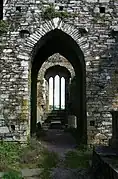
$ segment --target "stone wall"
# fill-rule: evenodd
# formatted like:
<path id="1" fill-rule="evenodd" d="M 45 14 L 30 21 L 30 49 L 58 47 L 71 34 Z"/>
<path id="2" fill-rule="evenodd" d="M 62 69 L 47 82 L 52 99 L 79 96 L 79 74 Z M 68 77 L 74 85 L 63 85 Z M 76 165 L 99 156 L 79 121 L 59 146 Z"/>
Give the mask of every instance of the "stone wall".
<path id="1" fill-rule="evenodd" d="M 102 142 L 107 141 L 111 136 L 111 116 L 108 110 L 114 109 L 118 109 L 118 44 L 117 34 L 118 26 L 117 24 L 118 20 L 118 4 L 117 0 L 81 0 L 75 1 L 69 0 L 71 1 L 55 1 L 54 8 L 58 11 L 67 11 L 70 16 L 68 18 L 64 18 L 59 28 L 71 36 L 78 43 L 84 54 L 86 65 L 86 78 L 87 110 L 88 136 L 88 143 L 94 143 L 97 136 L 102 135 Z M 13 0 L 4 5 L 4 19 L 9 21 L 9 30 L 7 34 L 1 37 L 0 44 L 3 48 L 0 58 L 0 136 L 7 138 L 5 139 L 16 140 L 22 140 L 21 136 L 27 136 L 29 132 L 30 126 L 30 81 L 31 59 L 31 52 L 35 44 L 45 33 L 58 26 L 54 20 L 49 21 L 45 21 L 43 17 L 41 17 L 42 13 L 49 5 L 50 1 L 30 0 L 25 1 L 23 0 Z M 11 125 L 15 125 L 15 130 L 11 131 Z M 7 132 L 6 125 L 9 130 Z"/>
<path id="2" fill-rule="evenodd" d="M 74 69 L 68 60 L 58 53 L 55 54 L 51 56 L 45 61 L 40 69 L 38 74 L 37 91 L 37 105 L 39 109 L 37 110 L 41 111 L 39 113 L 41 114 L 40 119 L 47 111 L 48 113 L 48 106 L 46 104 L 48 103 L 49 96 L 48 91 L 48 83 L 44 78 L 45 73 L 47 69 L 56 65 L 59 65 L 67 68 L 69 71 L 71 75 L 71 77 L 72 79 L 75 75 Z M 43 107 L 42 109 L 42 105 L 44 105 Z M 47 103 L 46 102 L 47 99 Z"/>

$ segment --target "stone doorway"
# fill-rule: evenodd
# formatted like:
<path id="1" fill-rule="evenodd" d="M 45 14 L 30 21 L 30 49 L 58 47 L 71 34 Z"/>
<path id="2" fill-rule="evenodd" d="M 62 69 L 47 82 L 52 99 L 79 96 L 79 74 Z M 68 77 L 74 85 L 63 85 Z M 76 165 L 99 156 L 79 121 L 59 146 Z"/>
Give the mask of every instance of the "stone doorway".
<path id="1" fill-rule="evenodd" d="M 36 129 L 37 115 L 36 116 L 37 105 L 36 107 L 37 101 L 37 78 L 38 72 L 42 65 L 48 57 L 49 57 L 55 53 L 59 53 L 67 59 L 72 65 L 75 71 L 76 79 L 76 85 L 75 94 L 74 94 L 76 97 L 73 102 L 72 106 L 73 110 L 73 114 L 76 115 L 77 119 L 78 133 L 78 138 L 80 141 L 80 143 L 86 143 L 87 141 L 87 129 L 86 108 L 86 72 L 85 65 L 84 56 L 81 50 L 75 41 L 68 35 L 61 30 L 57 29 L 54 29 L 43 36 L 38 42 L 35 46 L 34 50 L 33 51 L 32 61 L 31 76 L 31 124 L 31 135 L 35 134 Z"/>
<path id="2" fill-rule="evenodd" d="M 37 85 L 37 123 L 39 122 L 42 124 L 46 123 L 47 120 L 49 126 L 50 122 L 55 122 L 57 121 L 64 125 L 67 123 L 68 123 L 67 118 L 68 114 L 69 94 L 69 88 L 71 77 L 75 74 L 72 66 L 69 61 L 59 54 L 55 54 L 55 55 L 50 58 L 52 59 L 48 59 L 46 63 L 44 63 L 39 71 Z M 53 62 L 53 66 L 51 66 L 52 64 L 52 60 Z M 50 66 L 49 68 L 46 66 Z M 68 69 L 69 67 L 69 71 Z"/>

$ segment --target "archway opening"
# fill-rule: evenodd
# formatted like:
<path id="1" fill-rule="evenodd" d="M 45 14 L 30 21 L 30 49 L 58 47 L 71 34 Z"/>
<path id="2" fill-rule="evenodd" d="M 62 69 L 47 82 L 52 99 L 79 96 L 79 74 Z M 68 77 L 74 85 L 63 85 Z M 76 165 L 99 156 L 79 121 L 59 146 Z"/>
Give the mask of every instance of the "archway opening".
<path id="1" fill-rule="evenodd" d="M 37 84 L 37 123 L 41 123 L 42 124 L 42 128 L 46 125 L 50 126 L 50 123 L 54 122 L 61 123 L 61 127 L 63 128 L 68 125 L 68 114 L 69 92 L 69 85 L 70 80 L 75 74 L 74 70 L 72 66 L 69 61 L 59 54 L 54 54 L 44 62 L 40 70 L 39 69 Z M 52 63 L 52 59 L 53 61 L 53 66 Z"/>
<path id="2" fill-rule="evenodd" d="M 69 61 L 72 65 L 75 71 L 76 79 L 76 85 L 75 94 L 76 98 L 73 103 L 72 107 L 73 109 L 73 113 L 76 115 L 77 119 L 78 140 L 82 143 L 86 143 L 87 141 L 87 130 L 86 109 L 86 72 L 85 65 L 84 56 L 81 50 L 75 41 L 68 35 L 62 31 L 60 30 L 56 29 L 49 32 L 43 36 L 35 46 L 32 55 L 32 59 L 31 80 L 31 135 L 35 133 L 36 129 L 36 125 L 37 117 L 36 113 L 37 95 L 37 76 L 38 72 L 42 65 L 48 57 L 55 53 L 59 53 L 67 59 L 69 60 Z"/>
<path id="3" fill-rule="evenodd" d="M 54 66 L 48 68 L 45 73 L 44 77 L 47 82 L 48 94 L 49 101 L 47 102 L 49 103 L 48 106 L 49 106 L 48 109 L 51 110 L 66 110 L 67 97 L 66 97 L 68 92 L 65 88 L 69 86 L 69 83 L 71 75 L 69 71 L 66 67 L 58 65 L 54 65 Z M 62 63 L 60 62 L 63 66 L 63 63 L 65 63 L 65 59 L 64 57 L 64 62 L 62 59 Z M 59 55 L 58 57 L 62 58 L 63 57 Z M 69 65 L 72 65 L 69 63 L 68 61 Z M 57 60 L 56 58 L 55 61 Z M 49 61 L 48 62 L 49 64 Z"/>

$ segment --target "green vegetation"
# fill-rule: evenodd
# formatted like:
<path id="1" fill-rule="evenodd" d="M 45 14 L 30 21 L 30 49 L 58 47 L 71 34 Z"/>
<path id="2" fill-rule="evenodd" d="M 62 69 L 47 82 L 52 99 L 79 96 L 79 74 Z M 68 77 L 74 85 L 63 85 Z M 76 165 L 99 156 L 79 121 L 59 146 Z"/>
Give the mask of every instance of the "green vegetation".
<path id="1" fill-rule="evenodd" d="M 87 146 L 79 146 L 79 149 L 76 149 L 76 151 L 70 151 L 65 154 L 65 160 L 61 161 L 57 153 L 53 152 L 50 152 L 42 146 L 42 144 L 34 138 L 28 141 L 28 144 L 24 145 L 18 144 L 19 143 L 7 142 L 1 142 L 0 145 L 0 172 L 6 172 L 4 176 L 3 175 L 3 179 L 22 179 L 21 174 L 19 173 L 21 169 L 26 168 L 30 168 L 28 169 L 35 168 L 42 168 L 42 170 L 40 178 L 43 179 L 50 179 L 50 175 L 52 168 L 54 168 L 58 166 L 66 168 L 80 168 L 78 167 L 88 168 L 89 166 L 89 161 L 91 157 L 92 153 L 92 150 L 88 149 Z"/>
<path id="2" fill-rule="evenodd" d="M 7 21 L 1 20 L 0 21 L 0 36 L 1 38 L 3 34 L 7 33 L 8 29 L 8 25 Z M 5 43 L 2 38 L 2 42 L 0 46 L 0 54 L 1 52 L 5 47 Z"/>
<path id="3" fill-rule="evenodd" d="M 17 164 L 20 152 L 21 152 L 21 146 L 19 144 L 8 142 L 1 142 L 0 145 L 0 172 L 5 171 L 7 171 L 11 169 L 17 169 Z"/>
<path id="4" fill-rule="evenodd" d="M 42 153 L 41 157 L 42 155 L 42 158 L 40 160 L 38 165 L 40 169 L 41 168 L 50 169 L 56 167 L 59 161 L 59 157 L 57 153 L 53 152 L 49 152 L 48 150 L 44 150 Z"/>
<path id="5" fill-rule="evenodd" d="M 14 171 L 8 171 L 10 172 L 5 173 L 2 178 L 3 179 L 22 179 L 21 173 Z"/>
<path id="6" fill-rule="evenodd" d="M 42 153 L 41 157 L 42 155 L 42 157 L 39 162 L 38 166 L 39 168 L 43 168 L 43 170 L 42 170 L 40 178 L 43 179 L 51 179 L 50 175 L 51 169 L 56 167 L 59 162 L 59 157 L 57 153 L 53 152 L 49 152 L 48 150 L 44 150 Z"/>
<path id="7" fill-rule="evenodd" d="M 108 20 L 108 17 L 104 15 L 100 16 L 100 14 L 98 13 L 96 13 L 93 18 L 93 22 L 95 23 L 99 23 L 97 22 L 101 23 L 99 22 L 103 23 Z"/>
<path id="8" fill-rule="evenodd" d="M 21 177 L 19 173 L 20 169 L 27 168 L 35 168 L 40 167 L 38 168 L 43 168 L 43 170 L 41 174 L 41 179 L 49 179 L 50 172 L 51 168 L 56 167 L 57 163 L 59 162 L 59 158 L 57 154 L 53 152 L 50 152 L 41 145 L 40 142 L 35 139 L 31 139 L 27 145 L 22 146 L 21 144 L 10 142 L 1 142 L 0 145 L 0 172 L 8 172 L 4 175 L 3 179 L 21 179 Z"/>
<path id="9" fill-rule="evenodd" d="M 66 11 L 59 11 L 57 12 L 54 7 L 53 5 L 48 5 L 50 6 L 46 8 L 45 11 L 42 12 L 41 16 L 43 20 L 50 20 L 54 18 L 58 17 L 62 19 L 73 17 L 76 17 L 77 15 L 78 14 L 74 13 L 73 14 Z"/>
<path id="10" fill-rule="evenodd" d="M 27 114 L 28 104 L 28 100 L 26 99 L 22 99 L 21 106 L 21 112 L 20 121 L 23 122 L 27 120 Z"/>
<path id="11" fill-rule="evenodd" d="M 2 20 L 0 20 L 0 37 L 4 32 L 5 34 L 8 30 L 8 23 L 6 21 Z"/>
<path id="12" fill-rule="evenodd" d="M 78 150 L 74 151 L 70 151 L 66 153 L 64 164 L 64 167 L 71 168 L 80 168 L 78 167 L 83 168 L 88 168 L 89 166 L 89 161 L 91 158 L 92 153 L 91 151 L 83 150 Z"/>
<path id="13" fill-rule="evenodd" d="M 46 9 L 44 12 L 43 11 L 41 15 L 44 20 L 49 20 L 55 17 L 55 8 L 54 10 L 53 6 L 51 6 L 47 8 Z"/>
<path id="14" fill-rule="evenodd" d="M 43 170 L 40 175 L 40 179 L 51 179 L 50 172 L 50 170 L 48 169 L 43 169 Z"/>

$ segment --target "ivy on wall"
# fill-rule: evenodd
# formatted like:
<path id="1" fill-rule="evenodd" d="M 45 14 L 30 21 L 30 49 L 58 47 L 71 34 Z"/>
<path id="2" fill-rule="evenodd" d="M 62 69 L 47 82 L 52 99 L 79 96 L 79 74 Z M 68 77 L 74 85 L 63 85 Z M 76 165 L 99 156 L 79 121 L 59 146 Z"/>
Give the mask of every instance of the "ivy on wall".
<path id="1" fill-rule="evenodd" d="M 46 10 L 42 12 L 41 16 L 43 20 L 50 20 L 57 17 L 61 18 L 61 19 L 74 17 L 78 15 L 75 13 L 73 13 L 73 14 L 66 11 L 56 11 L 53 5 L 51 5 L 45 9 Z"/>
<path id="2" fill-rule="evenodd" d="M 5 21 L 4 20 L 0 20 L 0 36 L 8 31 L 8 23 Z"/>
<path id="3" fill-rule="evenodd" d="M 28 104 L 28 100 L 26 99 L 22 99 L 21 104 L 21 110 L 20 117 L 20 121 L 23 122 L 27 121 L 27 116 Z"/>
<path id="4" fill-rule="evenodd" d="M 96 23 L 100 22 L 103 23 L 108 20 L 108 17 L 104 15 L 100 16 L 99 12 L 98 14 L 97 12 L 93 17 L 93 22 Z"/>
<path id="5" fill-rule="evenodd" d="M 3 20 L 0 20 L 0 37 L 2 37 L 2 35 L 8 32 L 8 27 L 9 27 L 7 22 Z M 4 49 L 4 43 L 3 43 L 3 40 L 0 39 L 0 42 L 1 44 L 0 44 L 0 53 L 1 53 L 1 51 Z M 1 42 L 2 42 L 2 43 Z"/>

